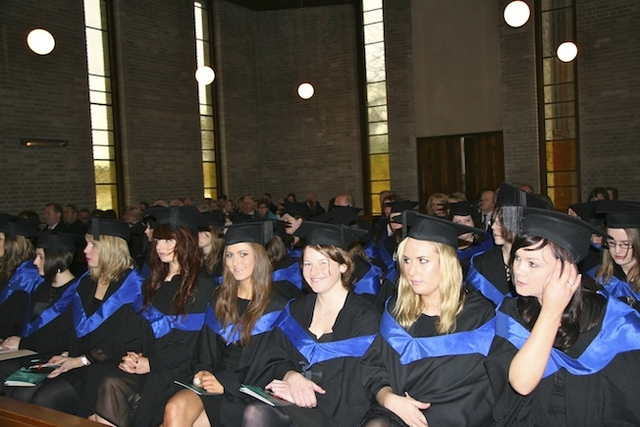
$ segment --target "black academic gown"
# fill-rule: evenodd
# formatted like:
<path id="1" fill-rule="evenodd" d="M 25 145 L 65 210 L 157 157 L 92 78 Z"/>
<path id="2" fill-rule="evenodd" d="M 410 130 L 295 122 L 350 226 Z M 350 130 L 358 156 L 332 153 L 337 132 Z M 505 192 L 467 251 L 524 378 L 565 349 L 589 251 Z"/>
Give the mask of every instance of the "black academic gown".
<path id="1" fill-rule="evenodd" d="M 288 336 L 290 329 L 285 326 L 278 326 L 273 332 L 269 342 L 264 344 L 258 352 L 260 355 L 252 377 L 248 378 L 251 383 L 263 387 L 274 379 L 281 379 L 289 371 L 297 371 L 310 378 L 327 392 L 323 394 L 317 394 L 317 407 L 322 415 L 321 426 L 353 426 L 357 424 L 372 403 L 366 394 L 361 381 L 362 369 L 360 356 L 339 357 L 315 362 L 313 358 L 318 352 L 311 347 L 305 347 L 301 352 Z M 372 304 L 357 294 L 349 292 L 344 305 L 337 317 L 331 334 L 318 339 L 308 331 L 311 323 L 317 296 L 316 294 L 309 294 L 291 302 L 289 308 L 291 316 L 300 327 L 306 339 L 316 344 L 333 343 L 358 338 L 350 343 L 349 349 L 363 354 L 370 345 L 378 331 L 380 314 Z"/>
<path id="2" fill-rule="evenodd" d="M 592 374 L 574 375 L 563 368 L 541 380 L 533 392 L 527 396 L 518 395 L 508 384 L 508 372 L 510 364 L 518 349 L 503 337 L 496 336 L 486 363 L 496 401 L 494 412 L 495 426 L 577 426 L 590 427 L 620 425 L 633 426 L 640 426 L 640 388 L 640 351 L 636 350 L 624 352 L 616 355 L 605 367 Z M 603 321 L 594 329 L 581 335 L 565 354 L 575 359 L 581 356 L 600 332 Z M 520 324 L 525 326 L 517 308 L 517 298 L 508 298 L 499 309 Z M 635 311 L 629 309 L 634 314 L 622 322 L 635 325 L 629 328 L 635 331 L 634 340 L 637 344 L 637 336 L 640 330 L 640 319 Z M 616 344 L 611 342 L 606 345 L 605 354 L 614 354 L 611 350 Z M 616 300 L 609 302 L 602 315 L 609 309 L 611 303 L 622 304 Z"/>
<path id="3" fill-rule="evenodd" d="M 364 386 L 373 400 L 384 386 L 390 386 L 395 394 L 403 396 L 405 392 L 418 401 L 431 403 L 431 407 L 423 411 L 430 426 L 487 426 L 490 422 L 493 402 L 489 380 L 484 366 L 485 356 L 479 353 L 425 357 L 403 364 L 400 358 L 405 355 L 398 353 L 380 333 L 362 361 Z M 488 330 L 493 326 L 489 323 L 496 314 L 490 302 L 476 292 L 471 292 L 466 295 L 464 307 L 457 317 L 455 332 L 444 337 L 458 340 L 455 333 L 475 330 L 483 326 Z M 422 314 L 407 332 L 410 336 L 416 338 L 434 337 L 439 339 L 444 336 L 437 334 L 435 323 L 437 318 Z M 487 352 L 491 341 L 492 332 L 477 344 L 486 346 Z M 388 314 L 392 312 L 395 302 L 395 298 L 390 301 L 387 308 Z M 461 339 L 467 342 L 468 336 Z"/>
<path id="4" fill-rule="evenodd" d="M 149 351 L 151 342 L 150 330 L 148 324 L 133 308 L 133 302 L 140 296 L 143 279 L 136 270 L 129 269 L 119 279 L 111 283 L 102 301 L 96 300 L 94 296 L 98 283 L 88 275 L 83 277 L 76 290 L 76 296 L 73 303 L 74 331 L 69 346 L 69 357 L 76 357 L 85 355 L 90 362 L 90 365 L 77 368 L 64 373 L 53 379 L 44 381 L 34 397 L 38 401 L 47 406 L 46 402 L 40 402 L 40 396 L 48 394 L 46 389 L 59 387 L 55 382 L 66 381 L 75 389 L 81 399 L 80 405 L 75 412 L 81 416 L 91 415 L 97 396 L 97 389 L 105 370 L 112 369 L 113 365 L 118 365 L 128 350 L 145 354 Z M 100 316 L 109 305 L 115 308 L 108 316 Z M 82 326 L 94 325 L 83 331 Z M 98 317 L 103 317 L 102 321 L 96 321 Z"/>
<path id="5" fill-rule="evenodd" d="M 251 365 L 255 363 L 256 354 L 255 349 L 261 346 L 261 342 L 269 339 L 272 323 L 264 330 L 259 331 L 254 328 L 255 334 L 252 334 L 250 343 L 242 346 L 237 340 L 228 345 L 223 336 L 217 333 L 210 327 L 205 318 L 205 323 L 199 336 L 192 365 L 192 375 L 202 370 L 211 372 L 224 387 L 224 394 L 215 396 L 200 396 L 211 426 L 221 426 L 236 427 L 241 425 L 245 406 L 253 400 L 238 390 L 245 381 L 247 372 Z M 276 319 L 282 309 L 286 305 L 287 299 L 274 290 L 272 297 L 265 310 L 263 315 L 265 319 Z M 239 316 L 241 316 L 250 301 L 238 299 Z M 214 291 L 208 310 L 214 308 L 217 295 Z"/>
<path id="6" fill-rule="evenodd" d="M 301 272 L 300 260 L 288 255 L 274 267 L 272 274 L 272 282 L 273 286 L 277 291 L 288 299 L 296 298 L 303 295 L 305 287 Z"/>
<path id="7" fill-rule="evenodd" d="M 174 276 L 171 281 L 163 283 L 154 296 L 152 307 L 142 309 L 140 300 L 136 305 L 136 309 L 141 310 L 141 314 L 149 323 L 149 328 L 153 330 L 154 340 L 148 353 L 143 355 L 149 359 L 150 372 L 144 375 L 128 374 L 113 365 L 111 372 L 105 373 L 105 377 L 125 377 L 128 385 L 127 402 L 136 402 L 135 419 L 126 421 L 112 419 L 113 415 L 102 411 L 100 401 L 96 406 L 96 413 L 106 419 L 119 425 L 150 426 L 157 426 L 162 423 L 165 404 L 175 392 L 174 381 L 190 382 L 192 378 L 190 365 L 196 342 L 203 324 L 205 310 L 212 294 L 214 285 L 213 278 L 205 273 L 200 273 L 195 295 L 185 304 L 186 316 L 174 316 L 173 299 L 179 288 L 181 279 L 179 275 Z M 100 396 L 99 399 L 108 399 L 108 396 Z"/>
<path id="8" fill-rule="evenodd" d="M 38 285 L 42 283 L 44 279 L 38 274 L 38 270 L 33 264 L 33 260 L 27 260 L 19 264 L 15 271 L 6 283 L 0 284 L 0 339 L 4 339 L 10 336 L 21 336 L 25 324 L 28 319 L 28 313 L 31 295 Z"/>

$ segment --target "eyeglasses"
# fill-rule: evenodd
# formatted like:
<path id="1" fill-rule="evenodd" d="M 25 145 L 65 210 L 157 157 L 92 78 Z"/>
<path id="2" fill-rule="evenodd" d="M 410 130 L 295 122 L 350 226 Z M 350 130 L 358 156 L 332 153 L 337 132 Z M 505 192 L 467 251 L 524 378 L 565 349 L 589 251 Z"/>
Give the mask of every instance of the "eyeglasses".
<path id="1" fill-rule="evenodd" d="M 632 243 L 627 241 L 625 242 L 617 242 L 613 239 L 607 239 L 605 242 L 605 246 L 609 249 L 615 250 L 616 247 L 619 247 L 621 250 L 626 251 L 632 249 L 633 245 Z"/>

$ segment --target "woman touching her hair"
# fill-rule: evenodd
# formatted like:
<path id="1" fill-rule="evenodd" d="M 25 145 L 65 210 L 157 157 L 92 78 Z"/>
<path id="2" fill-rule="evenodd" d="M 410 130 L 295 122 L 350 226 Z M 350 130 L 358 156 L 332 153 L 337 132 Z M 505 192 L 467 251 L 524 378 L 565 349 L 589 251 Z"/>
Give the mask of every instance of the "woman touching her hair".
<path id="1" fill-rule="evenodd" d="M 513 425 L 596 426 L 620 424 L 638 425 L 640 418 L 638 383 L 640 379 L 640 317 L 637 312 L 614 298 L 608 300 L 582 286 L 576 264 L 588 253 L 591 234 L 599 231 L 584 221 L 558 212 L 526 208 L 522 222 L 522 234 L 514 241 L 512 249 L 512 272 L 517 297 L 505 299 L 496 317 L 496 336 L 486 363 L 496 401 L 493 413 L 496 425 Z"/>

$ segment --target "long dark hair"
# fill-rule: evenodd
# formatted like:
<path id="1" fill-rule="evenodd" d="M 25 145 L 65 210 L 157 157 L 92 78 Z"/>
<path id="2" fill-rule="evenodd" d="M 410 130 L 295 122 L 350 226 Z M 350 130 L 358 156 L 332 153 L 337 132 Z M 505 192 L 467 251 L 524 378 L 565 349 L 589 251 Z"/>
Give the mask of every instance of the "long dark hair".
<path id="1" fill-rule="evenodd" d="M 175 315 L 186 314 L 185 306 L 195 295 L 197 288 L 197 278 L 200 266 L 198 240 L 196 235 L 183 226 L 174 230 L 169 224 L 161 224 L 154 229 L 150 253 L 150 275 L 144 285 L 144 306 L 153 305 L 153 298 L 162 285 L 169 272 L 169 265 L 162 262 L 156 251 L 157 240 L 172 239 L 176 241 L 174 252 L 177 261 L 180 267 L 180 286 L 173 299 L 173 308 Z"/>
<path id="2" fill-rule="evenodd" d="M 54 250 L 48 249 L 43 249 L 45 256 L 43 269 L 44 273 L 44 278 L 50 282 L 52 282 L 58 272 L 63 272 L 70 268 L 70 266 L 73 261 L 74 253 L 66 249 L 58 249 Z"/>
<path id="3" fill-rule="evenodd" d="M 581 285 L 576 291 L 564 311 L 559 328 L 553 346 L 565 352 L 576 342 L 580 333 L 586 332 L 594 328 L 598 325 L 601 313 L 604 308 L 605 302 L 603 297 L 585 288 Z M 511 249 L 511 266 L 512 270 L 516 251 L 522 248 L 526 251 L 539 250 L 547 246 L 551 249 L 553 256 L 557 259 L 575 264 L 577 262 L 567 250 L 546 238 L 530 235 L 524 235 L 516 238 Z M 526 297 L 518 296 L 517 308 L 525 323 L 527 329 L 532 330 L 541 311 L 541 305 L 536 297 Z M 536 248 L 528 249 L 533 246 Z"/>

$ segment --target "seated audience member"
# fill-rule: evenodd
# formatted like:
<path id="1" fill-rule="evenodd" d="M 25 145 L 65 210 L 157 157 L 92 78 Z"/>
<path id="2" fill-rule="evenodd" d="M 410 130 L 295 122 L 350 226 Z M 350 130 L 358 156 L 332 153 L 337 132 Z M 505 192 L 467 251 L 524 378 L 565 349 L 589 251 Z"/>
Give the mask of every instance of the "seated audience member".
<path id="1" fill-rule="evenodd" d="M 448 208 L 447 206 L 448 202 L 448 198 L 446 194 L 440 193 L 435 193 L 430 195 L 427 202 L 427 214 L 430 215 L 440 217 L 446 217 L 448 214 Z"/>
<path id="2" fill-rule="evenodd" d="M 275 408 L 261 403 L 254 403 L 245 410 L 244 426 L 274 427 L 303 426 L 355 426 L 371 404 L 362 386 L 360 360 L 376 336 L 380 315 L 372 305 L 353 292 L 354 261 L 346 249 L 366 232 L 344 226 L 309 221 L 304 223 L 297 232 L 304 236 L 307 243 L 302 255 L 303 277 L 313 292 L 291 302 L 282 313 L 268 342 L 263 342 L 258 351 L 260 355 L 252 369 L 257 370 L 256 377 L 270 381 L 266 388 L 294 405 Z M 254 379 L 249 376 L 249 380 L 252 384 Z"/>
<path id="3" fill-rule="evenodd" d="M 604 200 L 608 200 L 610 199 L 609 194 L 605 188 L 603 187 L 596 187 L 591 190 L 588 195 L 588 201 Z"/>
<path id="4" fill-rule="evenodd" d="M 265 219 L 269 219 L 276 220 L 277 217 L 274 213 L 270 211 L 269 207 L 269 203 L 265 200 L 261 199 L 256 202 L 256 211 L 253 216 L 253 218 Z"/>
<path id="5" fill-rule="evenodd" d="M 477 254 L 482 253 L 493 248 L 494 244 L 492 237 L 486 232 L 476 228 L 474 233 L 474 231 L 460 235 L 458 239 L 458 248 L 457 253 L 460 261 L 466 260 Z M 449 203 L 449 218 L 453 223 L 463 225 L 472 228 L 474 227 L 473 213 L 474 209 L 473 205 L 468 202 Z"/>
<path id="6" fill-rule="evenodd" d="M 399 282 L 397 295 L 389 299 L 380 324 L 380 333 L 363 359 L 362 378 L 365 390 L 379 404 L 369 409 L 360 426 L 487 426 L 490 422 L 493 403 L 489 381 L 484 364 L 494 335 L 494 307 L 477 292 L 467 292 L 463 286 L 462 270 L 456 254 L 458 235 L 475 230 L 431 216 L 405 211 L 402 216 L 406 236 L 398 247 Z"/>
<path id="7" fill-rule="evenodd" d="M 597 212 L 606 213 L 606 238 L 603 243 L 602 254 L 602 264 L 591 269 L 588 274 L 595 279 L 606 295 L 623 300 L 632 306 L 640 309 L 640 248 L 640 203 L 636 202 L 610 201 L 603 201 L 598 205 Z"/>
<path id="8" fill-rule="evenodd" d="M 284 240 L 290 255 L 294 258 L 300 258 L 301 254 L 301 249 L 304 245 L 304 243 L 295 233 L 302 223 L 309 219 L 310 211 L 306 203 L 286 202 L 281 215 L 281 219 L 286 223 L 286 233 L 289 237 Z"/>
<path id="9" fill-rule="evenodd" d="M 78 219 L 79 211 L 76 205 L 70 204 L 63 207 L 63 214 L 62 218 L 65 226 L 64 233 L 68 234 L 84 236 L 86 234 L 87 226 Z M 63 232 L 60 229 L 59 232 Z"/>
<path id="10" fill-rule="evenodd" d="M 164 414 L 164 427 L 201 425 L 222 426 L 241 426 L 244 408 L 252 400 L 238 390 L 245 379 L 246 372 L 257 356 L 255 349 L 261 341 L 268 339 L 273 323 L 286 303 L 285 299 L 272 290 L 271 275 L 271 264 L 264 246 L 273 237 L 273 225 L 268 222 L 247 222 L 229 227 L 225 237 L 223 281 L 215 291 L 205 314 L 205 323 L 199 337 L 193 360 L 192 384 L 206 390 L 209 395 L 199 395 L 188 389 L 178 391 L 167 403 Z"/>
<path id="11" fill-rule="evenodd" d="M 619 198 L 619 193 L 617 188 L 613 187 L 606 187 L 606 190 L 609 196 L 609 199 L 612 200 L 618 200 Z"/>
<path id="12" fill-rule="evenodd" d="M 284 241 L 288 236 L 286 232 L 286 225 L 284 221 L 280 221 L 266 220 L 272 223 L 274 231 L 274 236 L 266 245 L 267 252 L 272 266 L 272 285 L 275 290 L 287 299 L 291 299 L 299 297 L 307 290 L 304 285 L 300 265 L 300 260 L 289 255 L 286 247 Z"/>
<path id="13" fill-rule="evenodd" d="M 314 193 L 309 193 L 307 196 L 306 202 L 309 207 L 310 211 L 310 218 L 312 218 L 326 213 L 326 211 L 321 205 L 316 194 Z"/>
<path id="14" fill-rule="evenodd" d="M 222 273 L 222 250 L 224 246 L 224 240 L 223 229 L 225 225 L 225 220 L 224 215 L 220 212 L 208 212 L 203 214 L 202 222 L 199 227 L 198 238 L 202 266 L 207 273 L 215 278 L 221 277 Z"/>
<path id="15" fill-rule="evenodd" d="M 55 230 L 60 233 L 66 233 L 66 228 L 64 223 L 62 220 L 63 209 L 61 205 L 57 203 L 49 203 L 44 206 L 42 215 L 42 219 L 44 220 L 45 229 L 50 231 Z"/>
<path id="16" fill-rule="evenodd" d="M 389 225 L 388 229 L 391 233 L 384 233 L 381 238 L 377 243 L 378 251 L 378 258 L 373 262 L 382 268 L 384 276 L 389 282 L 394 283 L 397 275 L 396 263 L 395 258 L 395 253 L 399 243 L 402 239 L 402 224 L 393 219 L 399 219 L 403 212 L 414 209 L 418 204 L 418 202 L 407 200 L 403 200 L 390 203 Z"/>
<path id="17" fill-rule="evenodd" d="M 91 415 L 95 404 L 98 385 L 97 379 L 105 367 L 117 365 L 128 350 L 146 355 L 149 335 L 147 322 L 133 309 L 133 304 L 140 296 L 143 279 L 134 267 L 128 251 L 129 226 L 123 221 L 93 217 L 86 239 L 85 253 L 90 273 L 81 278 L 72 301 L 74 331 L 66 351 L 52 357 L 47 363 L 56 367 L 34 393 L 31 403 L 85 417 Z"/>
<path id="18" fill-rule="evenodd" d="M 473 256 L 463 263 L 463 270 L 468 285 L 478 290 L 486 297 L 499 306 L 505 296 L 512 296 L 513 290 L 509 265 L 510 261 L 511 246 L 518 233 L 522 215 L 522 209 L 527 206 L 531 207 L 546 208 L 546 203 L 535 196 L 503 182 L 499 189 L 496 203 L 497 207 L 493 217 L 492 231 L 495 247 L 484 252 Z"/>
<path id="19" fill-rule="evenodd" d="M 486 364 L 496 401 L 493 410 L 495 425 L 540 426 L 577 426 L 640 425 L 640 407 L 636 404 L 640 396 L 637 385 L 640 380 L 640 318 L 637 312 L 614 298 L 607 300 L 602 296 L 583 287 L 576 265 L 587 253 L 592 232 L 598 232 L 586 222 L 559 212 L 526 208 L 521 234 L 512 245 L 512 268 L 516 297 L 505 299 L 496 317 L 496 335 Z"/>
<path id="20" fill-rule="evenodd" d="M 146 426 L 153 427 L 161 425 L 165 403 L 174 393 L 174 380 L 189 382 L 191 378 L 190 362 L 203 324 L 205 310 L 213 291 L 214 283 L 212 277 L 201 269 L 198 242 L 198 226 L 202 219 L 199 211 L 193 206 L 153 209 L 157 219 L 151 251 L 150 275 L 145 281 L 142 295 L 135 305 L 136 310 L 149 322 L 149 327 L 153 332 L 153 343 L 147 352 L 139 352 L 129 349 L 118 365 L 113 365 L 102 373 L 93 415 L 89 418 L 102 423 L 123 426 Z"/>
<path id="21" fill-rule="evenodd" d="M 490 230 L 492 217 L 495 208 L 496 196 L 495 192 L 489 189 L 485 189 L 480 191 L 480 196 L 477 203 L 477 211 L 480 216 L 477 222 L 479 227 L 486 231 Z"/>
<path id="22" fill-rule="evenodd" d="M 32 293 L 44 281 L 33 262 L 35 253 L 32 243 L 28 238 L 36 236 L 36 226 L 31 221 L 5 214 L 0 214 L 0 340 L 12 336 L 20 336 L 24 329 Z"/>

